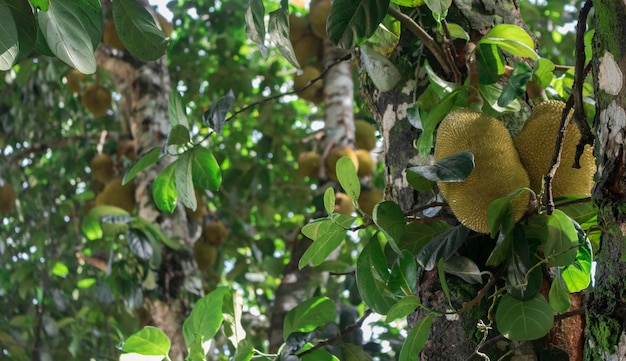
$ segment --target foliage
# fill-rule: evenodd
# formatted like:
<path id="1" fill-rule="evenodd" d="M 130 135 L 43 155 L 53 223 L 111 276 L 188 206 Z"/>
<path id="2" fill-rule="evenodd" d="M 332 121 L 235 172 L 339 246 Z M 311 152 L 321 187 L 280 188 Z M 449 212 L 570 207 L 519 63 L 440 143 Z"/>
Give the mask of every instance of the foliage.
<path id="1" fill-rule="evenodd" d="M 147 149 L 137 160 L 118 159 L 115 166 L 125 185 L 167 156 L 173 160 L 154 180 L 151 194 L 158 209 L 172 213 L 180 204 L 192 210 L 207 206 L 212 216 L 226 221 L 232 232 L 211 270 L 218 279 L 195 273 L 183 298 L 192 309 L 182 328 L 189 360 L 203 360 L 208 353 L 217 359 L 285 359 L 292 354 L 306 360 L 417 359 L 426 342 L 433 319 L 468 311 L 454 302 L 449 287 L 451 277 L 470 284 L 487 285 L 494 309 L 487 317 L 503 336 L 511 340 L 535 340 L 550 332 L 555 314 L 569 308 L 569 294 L 588 287 L 594 246 L 595 210 L 589 201 L 565 200 L 550 214 L 542 204 L 517 223 L 511 222 L 511 199 L 526 189 L 492 201 L 488 211 L 491 235 L 479 234 L 447 221 L 454 218 L 442 204 L 427 205 L 433 212 L 406 213 L 390 199 L 376 204 L 371 218 L 358 202 L 364 187 L 352 161 L 345 156 L 337 162 L 337 184 L 330 186 L 302 178 L 294 168 L 298 154 L 311 147 L 303 142 L 323 116 L 320 108 L 286 93 L 289 75 L 299 66 L 289 35 L 289 13 L 304 11 L 284 1 L 171 2 L 176 30 L 169 39 L 147 9 L 134 0 L 113 1 L 112 18 L 124 47 L 140 60 L 155 60 L 167 52 L 173 87 L 169 100 L 169 136 L 162 148 Z M 92 76 L 80 81 L 83 87 L 92 82 L 115 89 L 110 76 L 96 66 L 94 52 L 101 40 L 104 24 L 99 3 L 62 0 L 36 5 L 34 12 L 21 1 L 0 2 L 1 22 L 9 24 L 0 35 L 0 69 L 6 71 L 0 103 L 1 179 L 17 185 L 18 209 L 4 216 L 0 231 L 1 282 L 0 351 L 18 361 L 35 352 L 69 360 L 98 356 L 115 359 L 121 349 L 122 358 L 169 359 L 170 339 L 158 328 L 146 326 L 141 317 L 144 296 L 164 297 L 163 274 L 157 274 L 164 248 L 190 260 L 189 250 L 141 217 L 108 205 L 87 209 L 101 185 L 90 178 L 88 165 L 95 152 L 112 154 L 125 137 L 115 105 L 105 116 L 95 117 L 82 108 L 79 93 L 67 92 L 60 79 L 72 67 Z M 480 75 L 475 82 L 453 83 L 424 61 L 428 86 L 408 113 L 410 122 L 422 131 L 415 147 L 427 157 L 436 139 L 436 126 L 453 108 L 472 107 L 494 117 L 520 112 L 528 83 L 553 90 L 559 97 L 566 97 L 572 83 L 553 75 L 554 62 L 571 59 L 563 54 L 536 54 L 534 40 L 520 27 L 501 23 L 479 40 L 473 54 Z M 398 6 L 426 7 L 437 25 L 433 31 L 441 37 L 450 1 L 374 1 L 334 0 L 328 19 L 328 38 L 347 51 L 361 46 L 365 70 L 379 91 L 391 90 L 407 80 L 382 49 L 393 49 L 399 37 L 387 10 Z M 267 317 L 276 288 L 293 256 L 294 228 L 313 242 L 296 262 L 299 269 L 310 269 L 316 276 L 308 287 L 315 296 L 292 308 L 285 316 L 281 351 L 274 355 L 266 352 Z M 435 182 L 462 182 L 474 169 L 474 155 L 465 151 L 426 166 L 407 168 L 408 178 L 417 191 L 436 193 Z M 450 306 L 439 310 L 415 297 L 418 267 L 435 271 Z M 344 332 L 356 334 L 371 312 L 387 316 L 381 323 L 389 332 L 389 339 L 349 340 Z M 403 338 L 396 322 L 418 307 L 427 312 Z M 340 189 L 347 194 L 357 211 L 349 216 L 335 211 L 335 196 Z M 486 258 L 472 258 L 463 248 L 472 238 L 488 246 Z M 547 300 L 540 290 L 543 267 L 550 267 L 555 273 Z M 505 59 L 511 55 L 523 58 L 506 77 Z M 97 135 L 105 131 L 120 133 L 115 141 L 100 142 Z M 457 39 L 468 40 L 461 26 L 448 23 Z M 499 273 L 497 288 L 488 282 Z M 383 182 L 379 173 L 372 183 Z M 329 271 L 338 276 L 324 279 Z M 268 37 L 275 47 L 264 44 Z"/>

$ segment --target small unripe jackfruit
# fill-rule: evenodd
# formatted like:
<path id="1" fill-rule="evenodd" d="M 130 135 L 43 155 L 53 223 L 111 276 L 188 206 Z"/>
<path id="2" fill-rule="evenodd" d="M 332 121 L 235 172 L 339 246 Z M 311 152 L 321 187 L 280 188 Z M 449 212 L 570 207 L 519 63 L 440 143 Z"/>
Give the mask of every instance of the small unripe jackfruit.
<path id="1" fill-rule="evenodd" d="M 0 213 L 9 213 L 13 208 L 15 204 L 17 197 L 15 190 L 11 184 L 5 182 L 0 188 Z"/>
<path id="2" fill-rule="evenodd" d="M 298 171 L 300 175 L 313 178 L 318 177 L 321 165 L 321 156 L 315 152 L 310 151 L 301 153 L 298 157 Z"/>
<path id="3" fill-rule="evenodd" d="M 202 236 L 206 243 L 215 246 L 219 246 L 225 243 L 229 233 L 229 231 L 225 225 L 222 221 L 217 221 L 208 224 L 204 227 Z"/>
<path id="4" fill-rule="evenodd" d="M 103 31 L 102 40 L 103 43 L 113 48 L 120 50 L 124 50 L 125 48 L 124 44 L 121 41 L 119 37 L 113 20 L 108 18 L 104 23 L 104 27 Z"/>
<path id="5" fill-rule="evenodd" d="M 375 148 L 376 144 L 375 128 L 368 122 L 364 120 L 360 119 L 355 121 L 355 142 L 358 149 L 364 149 L 369 151 Z"/>
<path id="6" fill-rule="evenodd" d="M 318 38 L 322 39 L 327 36 L 326 28 L 328 15 L 329 15 L 331 6 L 331 0 L 315 0 L 311 2 L 309 16 L 309 20 L 311 24 L 311 30 Z"/>
<path id="7" fill-rule="evenodd" d="M 344 193 L 335 193 L 335 201 L 334 212 L 336 213 L 348 215 L 352 214 L 356 209 L 352 202 L 352 201 L 348 195 Z"/>
<path id="8" fill-rule="evenodd" d="M 123 209 L 129 213 L 132 213 L 136 205 L 135 194 L 135 188 L 132 182 L 122 186 L 122 177 L 118 177 L 113 179 L 106 184 L 104 189 L 101 193 L 97 195 L 95 201 L 97 205 L 108 205 L 117 207 Z"/>
<path id="9" fill-rule="evenodd" d="M 354 164 L 358 173 L 359 163 L 356 153 L 351 147 L 347 146 L 342 146 L 334 147 L 329 153 L 326 159 L 326 167 L 327 175 L 330 179 L 337 180 L 336 169 L 336 163 L 341 157 L 346 156 L 350 158 Z"/>
<path id="10" fill-rule="evenodd" d="M 519 156 L 509 133 L 505 126 L 498 120 L 477 112 L 465 109 L 451 111 L 440 124 L 437 134 L 434 158 L 438 160 L 460 152 L 472 152 L 474 156 L 475 166 L 471 174 L 462 182 L 437 182 L 438 186 L 453 212 L 461 223 L 471 229 L 481 233 L 489 233 L 487 212 L 489 204 L 495 199 L 506 196 L 518 189 L 529 186 L 528 176 L 520 161 Z M 512 205 L 515 221 L 519 220 L 526 211 L 529 198 L 528 192 L 513 198 Z"/>
<path id="11" fill-rule="evenodd" d="M 515 144 L 518 150 L 521 161 L 529 176 L 531 188 L 537 193 L 541 192 L 542 181 L 551 164 L 563 110 L 565 105 L 562 101 L 550 100 L 541 103 L 535 107 L 520 132 L 515 139 Z M 578 195 L 589 196 L 593 185 L 593 179 L 596 169 L 592 147 L 586 146 L 580 161 L 581 169 L 572 168 L 575 159 L 576 147 L 580 138 L 580 132 L 577 126 L 570 121 L 563 142 L 560 164 L 552 181 L 552 193 L 553 197 L 572 195 Z"/>
<path id="12" fill-rule="evenodd" d="M 308 27 L 309 25 L 307 17 L 302 17 L 292 13 L 289 16 L 289 38 L 293 46 L 301 40 L 308 32 Z"/>
<path id="13" fill-rule="evenodd" d="M 358 165 L 359 163 L 357 174 L 359 178 L 364 178 L 362 177 L 370 176 L 375 173 L 376 169 L 376 164 L 370 155 L 369 151 L 362 149 L 358 149 L 354 151 L 358 160 Z"/>
<path id="14" fill-rule="evenodd" d="M 208 272 L 212 268 L 216 261 L 218 252 L 216 247 L 208 243 L 201 239 L 195 243 L 194 248 L 194 257 L 196 261 L 198 268 L 204 272 Z"/>
<path id="15" fill-rule="evenodd" d="M 298 95 L 300 98 L 316 103 L 318 103 L 323 100 L 323 82 L 319 80 L 313 83 L 308 87 L 305 90 L 299 91 L 307 85 L 311 81 L 319 77 L 320 73 L 319 69 L 312 66 L 304 66 L 301 74 L 294 77 L 294 90 L 298 91 Z"/>
<path id="16" fill-rule="evenodd" d="M 104 116 L 111 105 L 112 99 L 110 90 L 103 86 L 97 85 L 92 85 L 85 89 L 81 101 L 84 107 L 88 109 L 93 115 L 97 117 Z"/>
<path id="17" fill-rule="evenodd" d="M 374 208 L 379 202 L 383 201 L 383 191 L 377 188 L 373 188 L 369 190 L 362 190 L 359 197 L 358 202 L 360 209 L 368 215 L 372 217 Z"/>
<path id="18" fill-rule="evenodd" d="M 102 183 L 106 183 L 115 173 L 113 160 L 109 154 L 97 154 L 91 161 L 91 169 L 93 178 L 97 180 Z"/>
<path id="19" fill-rule="evenodd" d="M 77 93 L 80 91 L 81 87 L 81 81 L 84 79 L 85 75 L 79 71 L 75 69 L 72 69 L 66 73 L 65 76 L 67 89 L 72 93 Z"/>

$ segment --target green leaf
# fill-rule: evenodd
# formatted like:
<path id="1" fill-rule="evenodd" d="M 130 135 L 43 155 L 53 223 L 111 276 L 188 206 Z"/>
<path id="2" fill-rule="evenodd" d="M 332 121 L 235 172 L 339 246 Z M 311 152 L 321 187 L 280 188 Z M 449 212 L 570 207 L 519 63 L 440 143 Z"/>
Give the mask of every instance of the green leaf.
<path id="1" fill-rule="evenodd" d="M 197 209 L 197 198 L 196 198 L 193 184 L 192 171 L 192 160 L 193 154 L 189 152 L 185 152 L 179 156 L 176 162 L 175 173 L 175 183 L 177 192 L 184 206 L 193 210 Z"/>
<path id="2" fill-rule="evenodd" d="M 130 227 L 126 234 L 129 247 L 132 253 L 136 255 L 139 259 L 144 260 L 149 260 L 152 256 L 154 252 L 154 248 L 147 234 L 143 230 L 136 228 Z"/>
<path id="3" fill-rule="evenodd" d="M 142 3 L 136 0 L 117 0 L 113 2 L 112 13 L 116 31 L 121 41 L 129 51 L 143 61 L 151 61 L 156 60 L 165 55 L 169 44 L 169 40 L 156 23 L 154 18 L 150 12 L 146 9 Z"/>
<path id="4" fill-rule="evenodd" d="M 276 46 L 282 55 L 296 68 L 301 68 L 296 58 L 294 50 L 290 40 L 289 39 L 289 14 L 287 8 L 282 7 L 269 14 L 269 21 L 268 28 L 270 39 Z"/>
<path id="5" fill-rule="evenodd" d="M 322 219 L 317 219 L 312 222 L 307 224 L 302 228 L 301 232 L 307 237 L 314 241 L 318 239 L 323 235 L 327 233 L 333 223 L 333 221 L 327 218 Z"/>
<path id="6" fill-rule="evenodd" d="M 498 106 L 505 107 L 518 97 L 524 95 L 526 91 L 526 85 L 532 76 L 532 69 L 526 64 L 522 62 L 518 62 L 515 67 L 510 78 L 505 85 L 501 95 L 498 100 Z"/>
<path id="7" fill-rule="evenodd" d="M 350 198 L 355 201 L 358 200 L 360 193 L 360 182 L 356 170 L 355 166 L 353 162 L 350 158 L 346 156 L 342 156 L 336 163 L 336 173 L 340 184 Z"/>
<path id="8" fill-rule="evenodd" d="M 189 129 L 186 126 L 179 124 L 173 126 L 169 132 L 167 141 L 167 145 L 181 145 L 188 144 L 190 141 Z"/>
<path id="9" fill-rule="evenodd" d="M 501 334 L 508 339 L 517 341 L 532 340 L 538 339 L 546 335 L 550 330 L 554 322 L 553 312 L 549 304 L 541 295 L 537 295 L 532 299 L 528 301 L 521 301 L 514 298 L 509 295 L 505 295 L 500 302 L 497 308 L 496 315 L 496 321 L 497 327 Z"/>
<path id="10" fill-rule="evenodd" d="M 48 45 L 53 54 L 69 65 L 86 74 L 93 74 L 96 70 L 96 62 L 92 37 L 96 34 L 100 35 L 102 31 L 102 14 L 99 1 L 95 0 L 87 0 L 83 2 L 72 0 L 56 0 L 51 2 L 47 12 L 39 11 L 38 16 L 39 26 Z"/>
<path id="11" fill-rule="evenodd" d="M 570 296 L 563 279 L 559 272 L 553 280 L 549 292 L 549 303 L 553 310 L 558 313 L 562 313 L 566 311 L 570 308 L 571 304 Z"/>
<path id="12" fill-rule="evenodd" d="M 58 262 L 56 262 L 51 270 L 51 273 L 59 277 L 66 277 L 69 273 L 69 268 L 65 264 Z"/>
<path id="13" fill-rule="evenodd" d="M 395 320 L 400 318 L 404 318 L 422 305 L 418 297 L 414 295 L 408 295 L 400 300 L 390 308 L 385 320 L 386 323 L 389 323 Z"/>
<path id="14" fill-rule="evenodd" d="M 451 228 L 450 226 L 444 222 L 430 222 L 426 223 L 414 222 L 408 224 L 405 228 L 405 230 L 398 245 L 401 250 L 407 250 L 412 254 L 417 254 L 425 245 L 429 243 L 431 239 L 445 231 Z"/>
<path id="15" fill-rule="evenodd" d="M 180 93 L 175 90 L 170 93 L 168 100 L 168 108 L 169 120 L 170 124 L 173 128 L 178 125 L 182 125 L 185 129 L 189 129 L 189 123 Z"/>
<path id="16" fill-rule="evenodd" d="M 334 190 L 332 187 L 328 187 L 324 193 L 324 207 L 329 216 L 333 214 L 335 205 L 335 195 Z"/>
<path id="17" fill-rule="evenodd" d="M 142 155 L 131 167 L 126 173 L 123 179 L 122 185 L 124 185 L 133 180 L 139 172 L 156 163 L 161 157 L 161 147 L 155 147 L 148 152 Z"/>
<path id="18" fill-rule="evenodd" d="M 401 74 L 397 68 L 388 58 L 366 45 L 362 45 L 360 48 L 363 65 L 368 75 L 377 89 L 381 92 L 385 92 L 393 89 L 402 78 Z"/>
<path id="19" fill-rule="evenodd" d="M 529 240 L 522 236 L 522 230 L 519 230 L 519 237 L 514 239 L 510 256 L 506 265 L 506 284 L 508 291 L 511 296 L 521 300 L 527 300 L 537 295 L 542 284 L 542 274 L 541 267 L 534 267 L 537 263 L 535 256 L 531 260 L 531 255 L 535 254 L 536 249 L 529 244 Z"/>
<path id="20" fill-rule="evenodd" d="M 28 1 L 34 6 L 34 8 L 38 9 L 42 11 L 48 11 L 49 7 L 49 0 L 32 0 Z"/>
<path id="21" fill-rule="evenodd" d="M 427 270 L 431 270 L 436 266 L 439 259 L 447 260 L 458 250 L 465 241 L 471 230 L 459 225 L 441 233 L 434 238 L 420 250 L 416 257 L 418 263 Z"/>
<path id="22" fill-rule="evenodd" d="M 245 15 L 246 25 L 246 32 L 250 40 L 254 41 L 257 45 L 264 59 L 267 59 L 268 53 L 268 48 L 264 45 L 265 37 L 265 25 L 264 20 L 265 12 L 265 8 L 262 0 L 250 0 L 248 8 L 247 7 Z"/>
<path id="23" fill-rule="evenodd" d="M 593 257 L 591 245 L 589 240 L 578 248 L 576 257 L 574 262 L 564 268 L 561 275 L 567 287 L 567 290 L 572 293 L 581 291 L 585 289 L 589 286 L 591 279 L 591 273 Z"/>
<path id="24" fill-rule="evenodd" d="M 472 284 L 483 284 L 480 270 L 474 261 L 466 257 L 457 255 L 453 255 L 453 256 L 444 262 L 444 271 L 448 273 L 458 277 L 462 279 L 466 282 Z"/>
<path id="25" fill-rule="evenodd" d="M 245 345 L 246 332 L 243 328 L 241 321 L 243 308 L 242 299 L 239 294 L 235 292 L 225 294 L 223 308 L 222 310 L 224 318 L 224 332 L 227 336 L 232 344 L 240 347 L 244 343 Z"/>
<path id="26" fill-rule="evenodd" d="M 388 283 L 389 289 L 396 295 L 401 297 L 414 294 L 415 290 L 415 286 L 417 283 L 417 275 L 418 267 L 413 254 L 406 250 L 403 250 L 401 254 L 393 265 Z"/>
<path id="27" fill-rule="evenodd" d="M 235 353 L 233 357 L 233 361 L 250 361 L 255 354 L 253 345 L 248 340 L 242 339 L 237 345 Z"/>
<path id="28" fill-rule="evenodd" d="M 483 85 L 495 83 L 504 74 L 505 68 L 502 56 L 495 45 L 489 44 L 481 44 L 479 43 L 476 49 L 476 62 L 479 74 L 479 84 Z"/>
<path id="29" fill-rule="evenodd" d="M 195 342 L 201 342 L 205 355 L 212 339 L 217 333 L 223 323 L 223 315 L 222 311 L 224 298 L 226 294 L 230 292 L 229 287 L 218 287 L 198 301 L 193 308 L 189 316 L 183 323 L 183 334 L 185 342 L 188 346 Z"/>
<path id="30" fill-rule="evenodd" d="M 153 198 L 157 207 L 161 210 L 167 212 L 172 213 L 176 206 L 176 201 L 178 197 L 178 193 L 176 185 L 176 180 L 175 173 L 177 160 L 166 167 L 155 179 L 153 183 Z"/>
<path id="31" fill-rule="evenodd" d="M 365 304 L 377 313 L 385 315 L 396 302 L 395 298 L 387 286 L 390 275 L 386 260 L 379 241 L 376 236 L 373 236 L 364 247 L 357 259 L 356 270 L 355 274 L 358 290 Z"/>
<path id="32" fill-rule="evenodd" d="M 339 361 L 339 359 L 324 348 L 319 348 L 312 352 L 304 355 L 301 358 L 302 361 Z"/>
<path id="33" fill-rule="evenodd" d="M 372 357 L 364 351 L 362 347 L 357 345 L 343 342 L 341 344 L 341 349 L 342 361 L 371 361 Z"/>
<path id="34" fill-rule="evenodd" d="M 437 95 L 438 99 L 442 99 L 451 94 L 456 90 L 462 89 L 462 86 L 458 84 L 453 82 L 449 82 L 439 77 L 429 64 L 426 62 L 423 66 L 426 71 L 427 76 L 429 80 L 429 85 L 428 89 L 432 89 L 435 93 Z M 422 105 L 422 109 L 424 104 L 419 104 Z"/>
<path id="35" fill-rule="evenodd" d="M 519 99 L 515 99 L 505 107 L 501 107 L 497 104 L 499 98 L 502 93 L 502 90 L 498 84 L 488 84 L 486 85 L 480 85 L 479 92 L 484 102 L 483 108 L 485 112 L 508 113 L 519 112 L 521 109 L 521 104 Z"/>
<path id="36" fill-rule="evenodd" d="M 194 186 L 201 190 L 217 191 L 222 183 L 222 176 L 219 164 L 213 154 L 208 150 L 202 147 L 197 147 L 192 152 L 192 177 Z"/>
<path id="37" fill-rule="evenodd" d="M 229 113 L 235 98 L 232 90 L 228 90 L 230 91 L 225 95 L 216 101 L 215 104 L 202 114 L 203 121 L 218 134 L 221 134 L 228 114 Z"/>
<path id="38" fill-rule="evenodd" d="M 335 321 L 335 316 L 336 306 L 333 301 L 326 297 L 315 297 L 305 301 L 289 311 L 285 316 L 283 328 L 283 336 L 285 341 L 291 333 L 298 332 L 308 333 L 328 323 Z"/>
<path id="39" fill-rule="evenodd" d="M 444 19 L 450 6 L 451 6 L 452 0 L 424 0 L 425 3 L 434 15 L 435 19 L 439 22 Z"/>
<path id="40" fill-rule="evenodd" d="M 391 2 L 400 6 L 407 7 L 415 7 L 420 6 L 424 4 L 424 0 L 392 0 Z"/>
<path id="41" fill-rule="evenodd" d="M 493 267 L 497 266 L 507 259 L 509 255 L 511 248 L 512 243 L 518 241 L 525 241 L 523 230 L 520 226 L 516 225 L 512 231 L 506 234 L 502 233 L 499 234 L 497 239 L 496 244 L 487 261 L 485 265 Z"/>
<path id="42" fill-rule="evenodd" d="M 156 224 L 148 221 L 140 217 L 134 217 L 133 220 L 132 227 L 140 229 L 146 233 L 149 233 L 153 239 L 162 243 L 166 246 L 173 250 L 177 250 L 181 248 L 181 244 L 173 240 L 167 236 L 161 230 Z"/>
<path id="43" fill-rule="evenodd" d="M 165 333 L 156 327 L 147 326 L 129 337 L 124 341 L 117 345 L 117 348 L 124 352 L 142 354 L 140 355 L 168 356 L 171 344 L 169 339 Z"/>
<path id="44" fill-rule="evenodd" d="M 408 184 L 416 190 L 424 192 L 433 189 L 435 182 L 429 180 L 418 174 L 413 171 L 406 172 L 406 177 Z M 408 170 L 412 170 L 409 167 Z"/>
<path id="45" fill-rule="evenodd" d="M 449 286 L 448 286 L 447 282 L 443 265 L 445 261 L 441 258 L 442 259 L 439 259 L 437 263 L 438 269 L 438 277 L 440 282 L 441 288 L 443 292 L 446 297 L 448 304 L 451 309 L 453 309 L 453 307 L 451 301 Z"/>
<path id="46" fill-rule="evenodd" d="M 16 25 L 17 34 L 19 45 L 19 53 L 16 60 L 14 58 L 14 64 L 30 56 L 35 46 L 38 30 L 37 21 L 30 5 L 26 0 L 6 0 L 5 1 L 9 8 L 12 16 L 12 20 Z M 0 38 L 4 39 L 6 35 L 0 35 Z M 7 24 L 3 19 L 0 23 Z M 46 2 L 46 9 L 48 6 Z"/>
<path id="47" fill-rule="evenodd" d="M 492 44 L 496 45 L 501 49 L 509 52 L 514 55 L 522 57 L 527 57 L 533 59 L 538 59 L 539 57 L 534 50 L 534 41 L 526 31 L 518 26 L 507 24 L 500 24 L 493 27 L 479 42 L 479 44 Z"/>
<path id="48" fill-rule="evenodd" d="M 19 47 L 20 47 L 17 27 L 11 9 L 5 0 L 0 0 L 0 24 L 2 24 L 0 27 L 0 71 L 6 71 L 11 69 L 14 64 L 15 64 L 19 54 Z"/>
<path id="49" fill-rule="evenodd" d="M 441 159 L 432 165 L 420 166 L 408 168 L 409 171 L 414 172 L 431 181 L 436 182 L 460 182 L 466 179 L 470 175 L 473 170 L 475 165 L 474 160 L 474 155 L 470 152 L 460 152 Z"/>
<path id="50" fill-rule="evenodd" d="M 455 23 L 452 23 L 448 22 L 447 25 L 451 38 L 463 39 L 464 40 L 468 41 L 470 38 L 468 33 L 459 25 Z"/>
<path id="51" fill-rule="evenodd" d="M 409 333 L 402 347 L 398 360 L 401 361 L 415 361 L 419 360 L 419 356 L 426 343 L 432 325 L 433 315 L 431 314 L 420 319 L 413 327 Z"/>
<path id="52" fill-rule="evenodd" d="M 547 238 L 543 240 L 544 256 L 548 259 L 548 263 L 552 266 L 568 266 L 576 259 L 577 249 L 579 239 L 577 231 L 570 218 L 563 212 L 557 209 L 549 216 L 547 216 L 547 225 L 548 233 Z"/>
<path id="53" fill-rule="evenodd" d="M 433 144 L 434 132 L 437 126 L 445 117 L 452 110 L 460 89 L 458 89 L 447 95 L 425 116 L 422 117 L 423 121 L 423 130 L 417 142 L 419 152 L 424 156 L 429 155 Z"/>
<path id="54" fill-rule="evenodd" d="M 519 189 L 506 196 L 495 199 L 489 205 L 487 214 L 488 216 L 488 221 L 491 237 L 494 239 L 502 227 L 502 233 L 507 234 L 512 230 L 515 225 L 514 212 L 512 208 L 512 199 L 521 195 L 526 189 Z"/>
<path id="55" fill-rule="evenodd" d="M 386 15 L 389 5 L 389 0 L 337 0 L 332 2 L 327 23 L 327 31 L 330 41 L 342 48 L 348 50 L 352 49 L 373 34 Z"/>
<path id="56" fill-rule="evenodd" d="M 392 201 L 382 201 L 375 206 L 373 212 L 373 221 L 382 231 L 385 235 L 391 247 L 399 256 L 402 252 L 398 246 L 398 242 L 402 237 L 405 231 L 406 225 L 406 221 L 404 213 L 396 203 Z"/>
<path id="57" fill-rule="evenodd" d="M 533 78 L 543 89 L 547 88 L 550 84 L 554 76 L 553 72 L 555 68 L 554 63 L 550 60 L 546 58 L 539 58 L 535 63 L 533 74 Z"/>
<path id="58" fill-rule="evenodd" d="M 582 226 L 584 224 L 592 224 L 597 225 L 598 208 L 596 207 L 594 203 L 590 200 L 586 202 L 579 202 L 562 206 L 559 205 L 561 200 L 560 198 L 558 203 L 557 201 L 557 208 L 564 212 L 568 216 L 574 221 Z M 571 201 L 576 199 L 580 199 L 580 197 L 568 197 L 562 201 Z M 588 229 L 587 227 L 583 227 L 583 229 Z"/>
<path id="59" fill-rule="evenodd" d="M 311 244 L 302 256 L 299 262 L 299 268 L 301 269 L 309 263 L 313 266 L 317 266 L 324 262 L 329 255 L 343 242 L 346 236 L 346 230 L 333 222 L 329 224 L 327 232 L 323 234 Z"/>

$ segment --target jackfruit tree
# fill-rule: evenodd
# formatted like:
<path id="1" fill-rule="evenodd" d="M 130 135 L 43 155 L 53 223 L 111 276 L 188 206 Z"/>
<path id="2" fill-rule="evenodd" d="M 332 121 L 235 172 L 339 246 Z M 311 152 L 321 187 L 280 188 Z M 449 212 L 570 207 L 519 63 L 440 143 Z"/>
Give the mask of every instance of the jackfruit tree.
<path id="1" fill-rule="evenodd" d="M 144 0 L 46 1 L 0 0 L 0 93 L 0 309 L 0 359 L 317 360 L 600 360 L 619 359 L 625 343 L 623 292 L 624 262 L 624 95 L 625 4 L 605 1 L 516 1 L 479 2 L 402 0 L 210 1 L 148 3 Z"/>

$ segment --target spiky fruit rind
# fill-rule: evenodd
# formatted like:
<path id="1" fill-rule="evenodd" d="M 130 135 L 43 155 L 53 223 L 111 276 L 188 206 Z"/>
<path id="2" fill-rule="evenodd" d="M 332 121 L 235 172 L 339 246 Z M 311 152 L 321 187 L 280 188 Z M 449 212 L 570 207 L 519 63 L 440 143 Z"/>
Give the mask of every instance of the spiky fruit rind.
<path id="1" fill-rule="evenodd" d="M 225 243 L 229 233 L 228 229 L 222 221 L 217 221 L 208 224 L 204 226 L 202 235 L 205 242 L 211 245 L 215 246 L 219 246 Z"/>
<path id="2" fill-rule="evenodd" d="M 355 141 L 356 147 L 360 149 L 364 149 L 369 151 L 375 148 L 377 140 L 375 134 L 375 128 L 368 122 L 365 120 L 359 119 L 355 121 Z"/>
<path id="3" fill-rule="evenodd" d="M 93 85 L 87 87 L 82 95 L 81 101 L 84 107 L 88 109 L 93 115 L 97 117 L 104 116 L 111 105 L 112 99 L 111 93 L 109 89 L 103 86 L 99 85 Z"/>
<path id="4" fill-rule="evenodd" d="M 122 186 L 122 177 L 118 177 L 107 182 L 103 191 L 97 195 L 95 201 L 97 205 L 108 205 L 117 207 L 123 209 L 129 213 L 132 213 L 136 205 L 135 194 L 135 188 L 132 182 Z"/>
<path id="5" fill-rule="evenodd" d="M 355 153 L 357 157 L 359 166 L 358 165 L 357 177 L 362 178 L 368 176 L 370 176 L 375 173 L 376 169 L 376 164 L 367 150 L 363 149 L 356 149 Z"/>
<path id="6" fill-rule="evenodd" d="M 518 189 L 530 186 L 528 176 L 520 161 L 519 156 L 509 133 L 505 126 L 497 120 L 481 113 L 465 109 L 451 111 L 445 118 L 438 128 L 434 157 L 438 160 L 460 152 L 472 152 L 474 156 L 475 166 L 471 174 L 462 182 L 437 182 L 438 186 L 453 212 L 461 223 L 471 229 L 481 233 L 490 233 L 487 212 L 490 203 L 495 199 L 506 196 Z M 519 220 L 526 211 L 529 198 L 529 193 L 525 192 L 512 200 L 512 205 L 515 221 Z"/>
<path id="7" fill-rule="evenodd" d="M 356 209 L 350 198 L 347 194 L 343 193 L 335 193 L 335 200 L 334 213 L 344 214 L 345 215 L 349 215 L 353 213 Z"/>
<path id="8" fill-rule="evenodd" d="M 552 161 L 556 140 L 565 103 L 555 100 L 548 100 L 537 105 L 515 139 L 515 143 L 522 162 L 529 176 L 531 189 L 538 193 L 541 191 L 543 178 L 548 171 Z M 552 197 L 558 197 L 572 195 L 590 196 L 593 185 L 593 177 L 596 171 L 595 160 L 592 147 L 586 146 L 580 161 L 581 169 L 572 168 L 576 151 L 576 147 L 580 138 L 580 132 L 577 126 L 571 122 L 571 113 L 569 122 L 563 142 L 560 164 L 552 181 Z"/>
<path id="9" fill-rule="evenodd" d="M 319 173 L 321 165 L 321 156 L 315 152 L 311 151 L 301 153 L 298 157 L 298 172 L 301 176 L 314 178 L 319 176 Z"/>
<path id="10" fill-rule="evenodd" d="M 336 163 L 341 157 L 346 156 L 350 158 L 354 164 L 358 173 L 359 164 L 357 156 L 354 150 L 350 146 L 344 145 L 346 146 L 338 146 L 333 148 L 329 153 L 326 159 L 326 171 L 327 175 L 330 179 L 337 180 L 336 169 Z"/>
<path id="11" fill-rule="evenodd" d="M 358 202 L 360 209 L 368 215 L 371 216 L 373 215 L 373 210 L 376 205 L 383 200 L 383 191 L 377 188 L 371 188 L 373 189 L 365 190 L 361 191 Z"/>
<path id="12" fill-rule="evenodd" d="M 198 268 L 199 269 L 205 272 L 207 272 L 212 268 L 215 263 L 217 259 L 218 250 L 215 246 L 208 243 L 201 239 L 195 243 L 194 248 L 194 257 L 196 261 Z"/>
<path id="13" fill-rule="evenodd" d="M 97 180 L 102 183 L 108 182 L 115 172 L 114 168 L 114 164 L 111 155 L 104 153 L 106 154 L 98 154 L 92 159 L 90 164 L 93 178 Z"/>
<path id="14" fill-rule="evenodd" d="M 0 213 L 7 213 L 11 212 L 15 204 L 17 197 L 16 191 L 11 184 L 5 182 L 0 188 Z"/>

